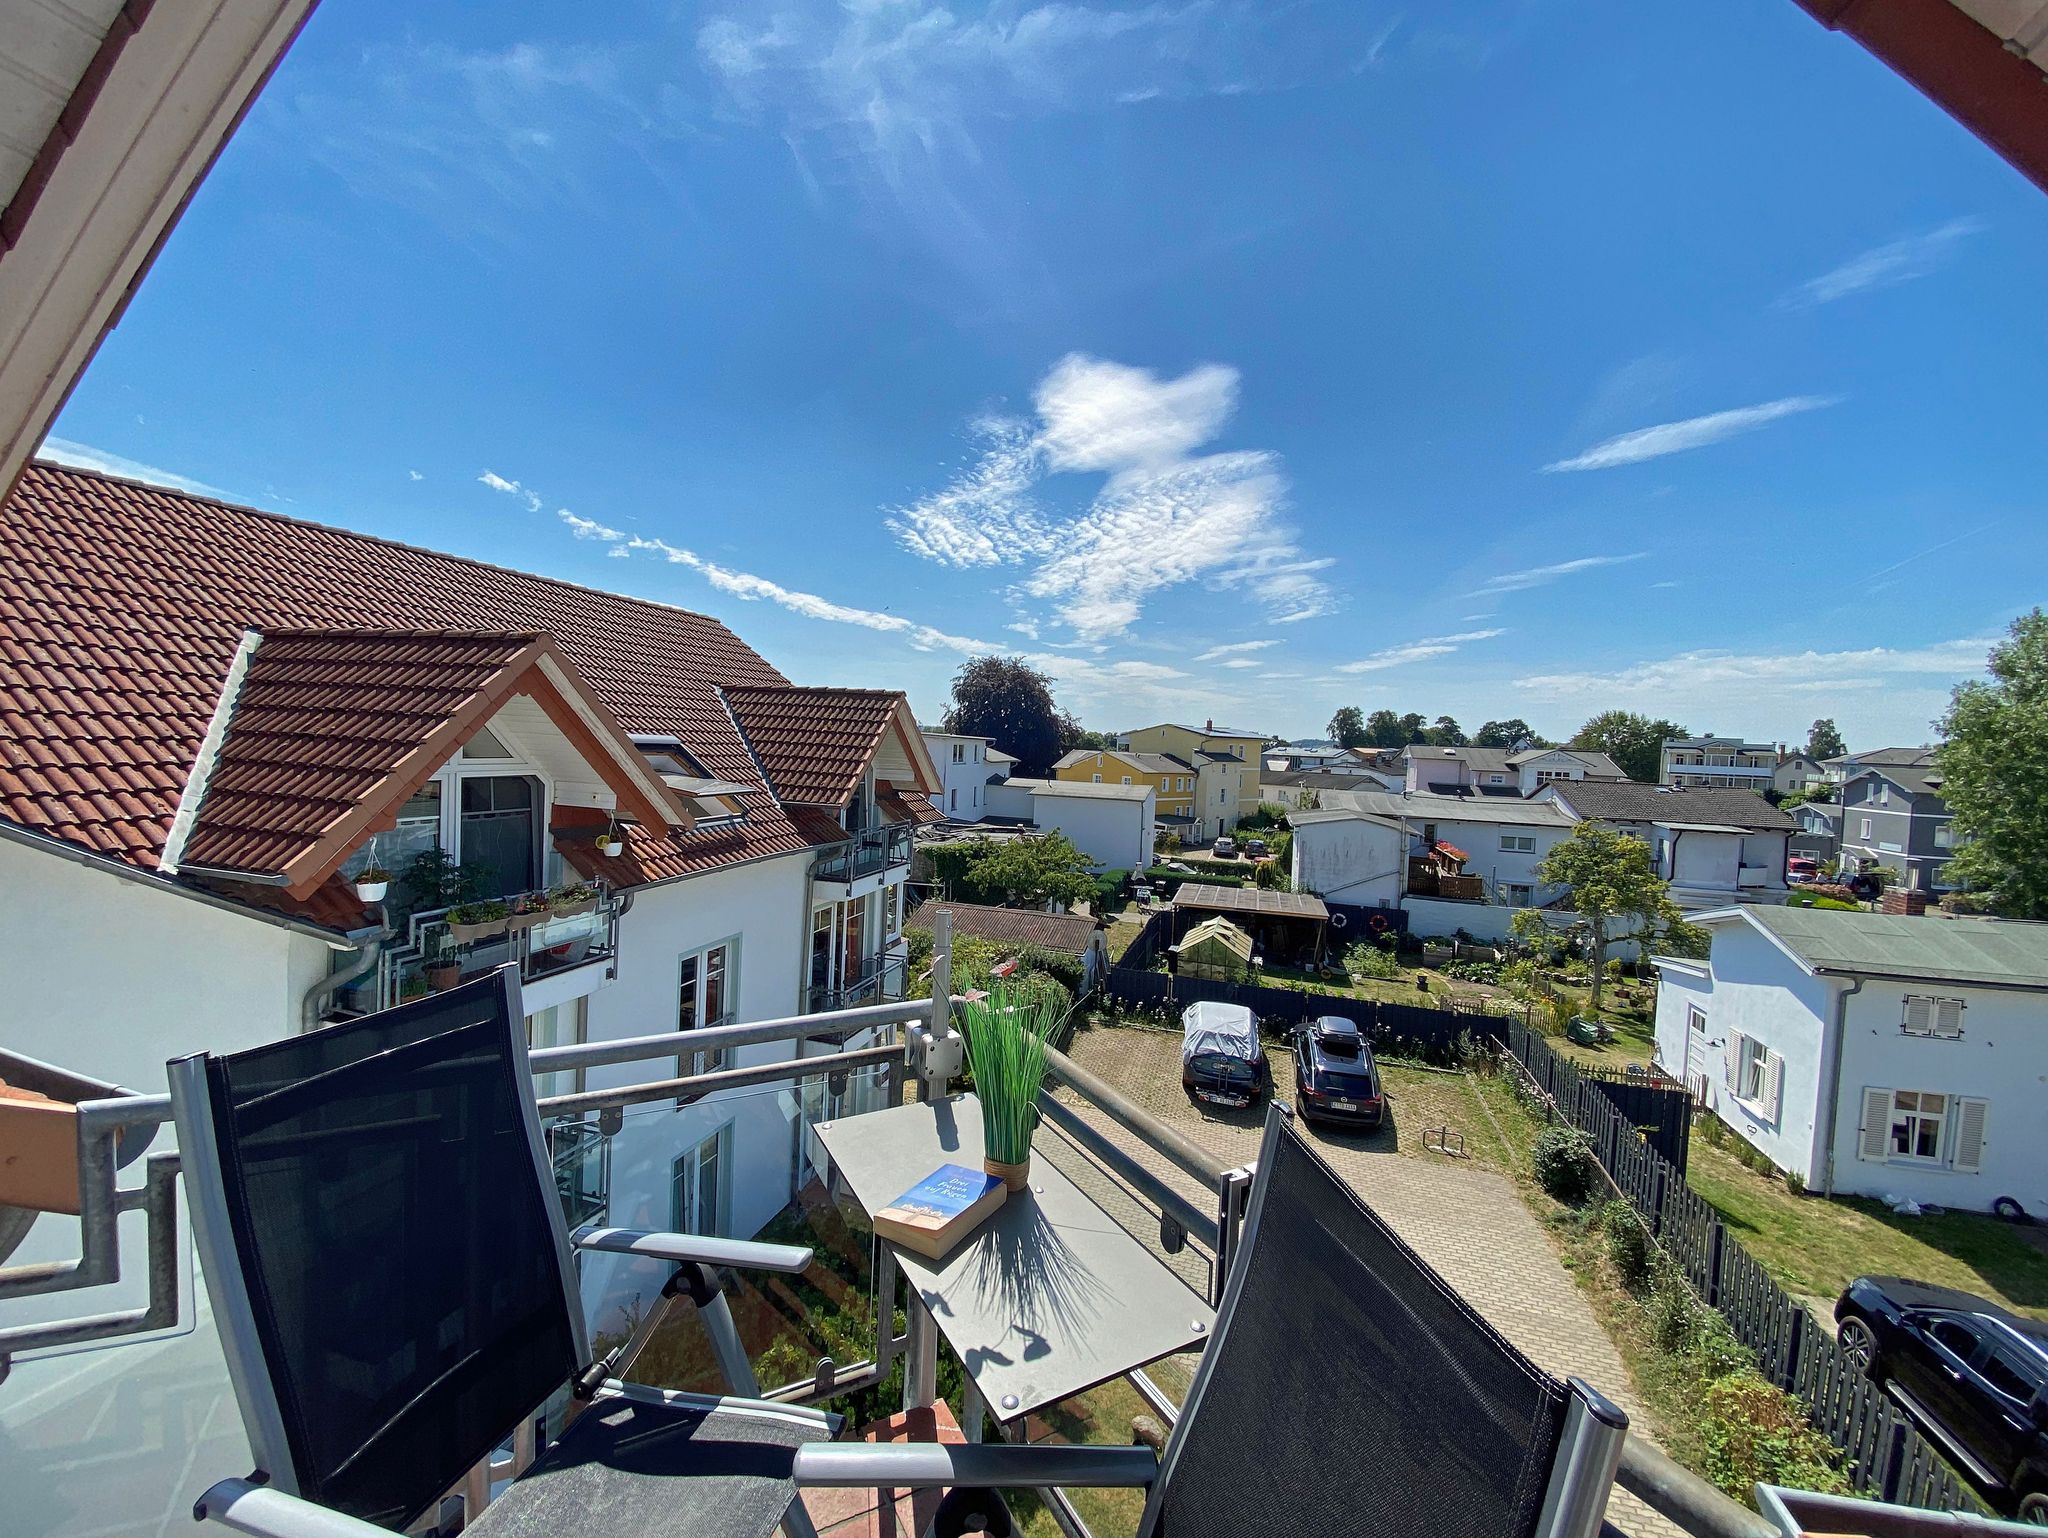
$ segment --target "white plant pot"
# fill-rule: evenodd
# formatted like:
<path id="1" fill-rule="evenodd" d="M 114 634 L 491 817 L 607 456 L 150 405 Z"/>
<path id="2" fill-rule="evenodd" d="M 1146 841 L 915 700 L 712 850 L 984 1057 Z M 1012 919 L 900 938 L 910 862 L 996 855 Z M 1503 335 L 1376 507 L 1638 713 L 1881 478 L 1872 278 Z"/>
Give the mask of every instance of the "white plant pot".
<path id="1" fill-rule="evenodd" d="M 600 853 L 608 857 L 616 857 L 623 853 L 624 841 L 618 838 L 602 838 L 598 840 L 597 847 Z"/>
<path id="2" fill-rule="evenodd" d="M 363 903 L 377 903 L 383 901 L 387 893 L 389 885 L 388 881 L 358 881 L 353 885 L 356 894 Z"/>

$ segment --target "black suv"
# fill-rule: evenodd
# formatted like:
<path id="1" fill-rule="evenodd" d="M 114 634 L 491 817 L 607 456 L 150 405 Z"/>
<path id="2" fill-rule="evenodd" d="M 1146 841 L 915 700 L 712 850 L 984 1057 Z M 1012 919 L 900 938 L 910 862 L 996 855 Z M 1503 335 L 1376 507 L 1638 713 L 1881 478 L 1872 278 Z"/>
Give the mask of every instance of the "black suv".
<path id="1" fill-rule="evenodd" d="M 1384 1116 L 1384 1095 L 1372 1052 L 1352 1020 L 1326 1015 L 1297 1032 L 1294 1049 L 1297 1112 L 1305 1119 L 1361 1128 L 1378 1128 Z"/>
<path id="2" fill-rule="evenodd" d="M 1870 1276 L 1854 1279 L 1835 1306 L 1839 1343 L 1846 1357 L 1889 1391 L 1919 1425 L 1947 1447 L 1959 1465 L 2022 1520 L 2048 1527 L 2048 1323 L 2015 1315 L 1981 1297 L 1946 1288 L 1894 1277 Z"/>

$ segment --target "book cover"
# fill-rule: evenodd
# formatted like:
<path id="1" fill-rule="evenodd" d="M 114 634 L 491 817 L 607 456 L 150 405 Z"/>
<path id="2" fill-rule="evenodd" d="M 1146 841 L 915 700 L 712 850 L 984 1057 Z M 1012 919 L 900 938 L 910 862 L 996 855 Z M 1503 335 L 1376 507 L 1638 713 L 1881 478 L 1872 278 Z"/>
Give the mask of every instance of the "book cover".
<path id="1" fill-rule="evenodd" d="M 932 1259 L 942 1256 L 1004 1202 L 1008 1190 L 1000 1177 L 952 1164 L 943 1165 L 872 1216 L 876 1233 Z"/>

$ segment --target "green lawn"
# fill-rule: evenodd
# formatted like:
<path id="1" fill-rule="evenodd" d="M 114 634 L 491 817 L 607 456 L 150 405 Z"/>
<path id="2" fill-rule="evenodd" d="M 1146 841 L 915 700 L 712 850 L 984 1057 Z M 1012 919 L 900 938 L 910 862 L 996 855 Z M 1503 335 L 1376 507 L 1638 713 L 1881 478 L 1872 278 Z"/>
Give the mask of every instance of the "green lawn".
<path id="1" fill-rule="evenodd" d="M 1898 1216 L 1877 1202 L 1857 1198 L 1827 1199 L 1795 1195 L 1780 1181 L 1764 1177 L 1696 1135 L 1690 1150 L 1688 1183 L 1720 1211 L 1731 1232 L 1787 1290 L 1831 1303 L 1850 1279 L 1861 1274 L 1899 1275 L 1977 1293 L 2018 1311 L 2048 1318 L 2048 1249 L 2029 1239 L 2048 1237 L 1984 1215 L 1954 1212 L 1916 1217 Z"/>

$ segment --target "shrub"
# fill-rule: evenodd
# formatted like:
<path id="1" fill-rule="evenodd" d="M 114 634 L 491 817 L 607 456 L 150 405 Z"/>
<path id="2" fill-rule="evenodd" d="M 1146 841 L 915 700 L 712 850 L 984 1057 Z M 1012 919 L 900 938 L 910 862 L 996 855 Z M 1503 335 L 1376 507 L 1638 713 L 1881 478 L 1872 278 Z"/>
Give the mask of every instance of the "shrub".
<path id="1" fill-rule="evenodd" d="M 1632 1292 L 1641 1292 L 1651 1279 L 1653 1251 L 1648 1233 L 1632 1206 L 1623 1199 L 1607 1202 L 1601 1210 L 1601 1219 L 1610 1260 L 1623 1283 Z"/>
<path id="2" fill-rule="evenodd" d="M 1284 891 L 1289 889 L 1290 883 L 1286 871 L 1276 863 L 1271 861 L 1264 861 L 1255 866 L 1253 874 L 1253 885 L 1259 889 L 1266 890 Z"/>
<path id="3" fill-rule="evenodd" d="M 1361 943 L 1352 944 L 1345 954 L 1345 966 L 1353 975 L 1382 980 L 1397 980 L 1401 974 L 1401 968 L 1396 956 L 1376 943 Z"/>
<path id="4" fill-rule="evenodd" d="M 1828 1493 L 1847 1494 L 1850 1488 L 1840 1469 L 1841 1453 L 1811 1424 L 1799 1402 L 1749 1369 L 1726 1375 L 1708 1384 L 1702 1397 L 1706 1475 L 1730 1497 L 1747 1501 L 1758 1482 Z"/>
<path id="5" fill-rule="evenodd" d="M 1593 1195 L 1598 1185 L 1598 1170 L 1589 1136 L 1575 1127 L 1558 1124 L 1547 1128 L 1537 1137 L 1533 1149 L 1533 1167 L 1535 1176 L 1542 1189 L 1554 1199 L 1571 1206 L 1580 1206 Z"/>

